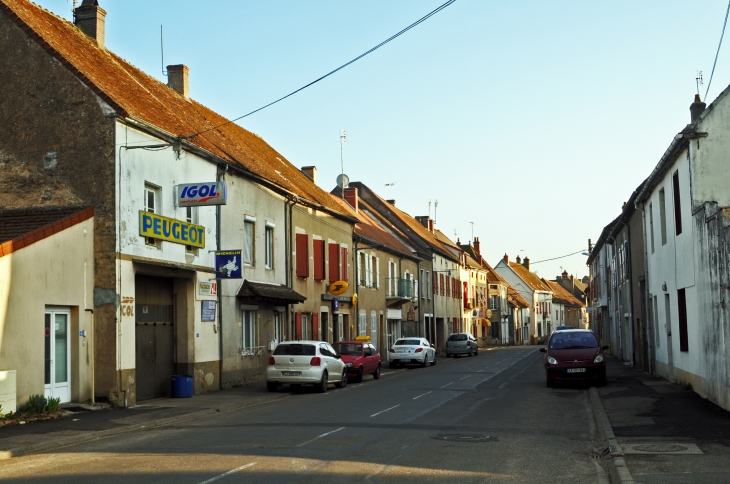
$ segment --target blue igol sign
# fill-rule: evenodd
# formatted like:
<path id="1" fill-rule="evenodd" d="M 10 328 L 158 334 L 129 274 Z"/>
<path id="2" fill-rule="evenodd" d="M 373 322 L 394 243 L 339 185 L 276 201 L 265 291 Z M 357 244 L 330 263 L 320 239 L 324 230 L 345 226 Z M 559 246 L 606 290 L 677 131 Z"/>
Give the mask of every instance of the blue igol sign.
<path id="1" fill-rule="evenodd" d="M 140 236 L 154 238 L 180 244 L 203 248 L 205 247 L 205 227 L 186 222 L 165 217 L 152 213 L 140 211 L 139 228 L 140 226 Z"/>

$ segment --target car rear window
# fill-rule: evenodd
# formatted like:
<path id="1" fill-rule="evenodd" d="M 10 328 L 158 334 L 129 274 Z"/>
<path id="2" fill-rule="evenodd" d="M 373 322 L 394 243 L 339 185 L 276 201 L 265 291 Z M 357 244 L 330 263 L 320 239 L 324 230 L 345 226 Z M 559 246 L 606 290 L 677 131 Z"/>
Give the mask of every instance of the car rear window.
<path id="1" fill-rule="evenodd" d="M 395 345 L 411 345 L 420 346 L 421 342 L 420 340 L 416 339 L 400 339 L 396 341 Z"/>
<path id="2" fill-rule="evenodd" d="M 571 349 L 596 348 L 599 346 L 596 338 L 592 333 L 586 332 L 580 332 L 576 333 L 558 333 L 554 334 L 550 341 L 549 347 L 552 349 Z"/>
<path id="3" fill-rule="evenodd" d="M 466 341 L 467 339 L 467 335 L 465 334 L 453 334 L 448 337 L 448 341 Z"/>
<path id="4" fill-rule="evenodd" d="M 342 343 L 333 345 L 338 352 L 343 355 L 351 355 L 358 356 L 362 354 L 362 345 L 349 343 L 350 344 Z"/>
<path id="5" fill-rule="evenodd" d="M 314 345 L 308 344 L 279 344 L 276 348 L 273 354 L 276 355 L 308 356 L 314 356 L 316 353 L 316 349 Z"/>

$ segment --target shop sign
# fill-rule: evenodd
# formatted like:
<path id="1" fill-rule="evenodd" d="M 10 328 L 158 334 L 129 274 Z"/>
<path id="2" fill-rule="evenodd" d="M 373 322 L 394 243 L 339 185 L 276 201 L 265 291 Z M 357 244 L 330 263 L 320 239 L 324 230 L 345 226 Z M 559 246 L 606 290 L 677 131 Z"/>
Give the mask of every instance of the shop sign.
<path id="1" fill-rule="evenodd" d="M 339 301 L 337 297 L 334 297 L 332 301 L 332 308 L 333 312 L 338 311 L 339 309 Z"/>
<path id="2" fill-rule="evenodd" d="M 198 183 L 182 184 L 174 186 L 175 198 L 177 202 L 177 206 L 195 206 L 218 205 L 225 205 L 227 202 L 227 189 L 225 180 L 220 182 Z"/>
<path id="3" fill-rule="evenodd" d="M 201 248 L 205 248 L 205 227 L 182 221 L 165 217 L 152 213 L 140 211 L 139 227 L 140 231 L 139 235 L 143 237 L 149 237 L 163 240 L 175 243 Z"/>
<path id="4" fill-rule="evenodd" d="M 217 284 L 214 280 L 209 282 L 199 282 L 199 295 L 204 296 L 217 296 Z"/>
<path id="5" fill-rule="evenodd" d="M 242 250 L 227 250 L 223 251 L 215 251 L 215 265 L 217 272 L 217 277 L 223 279 L 231 279 L 242 278 L 242 264 L 241 258 Z"/>
<path id="6" fill-rule="evenodd" d="M 346 281 L 336 281 L 331 284 L 329 288 L 329 293 L 334 296 L 338 296 L 343 294 L 347 291 L 349 286 Z"/>
<path id="7" fill-rule="evenodd" d="M 201 303 L 201 322 L 215 322 L 216 318 L 216 313 L 217 301 L 213 300 L 202 300 Z"/>

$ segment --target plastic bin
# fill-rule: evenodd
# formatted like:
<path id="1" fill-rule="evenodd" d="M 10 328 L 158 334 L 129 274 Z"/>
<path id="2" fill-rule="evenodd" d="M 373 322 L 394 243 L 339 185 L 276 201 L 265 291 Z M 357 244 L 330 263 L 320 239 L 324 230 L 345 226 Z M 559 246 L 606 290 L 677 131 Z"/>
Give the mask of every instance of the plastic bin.
<path id="1" fill-rule="evenodd" d="M 171 379 L 171 396 L 174 398 L 183 398 L 192 397 L 193 391 L 193 377 L 189 375 L 173 375 Z"/>

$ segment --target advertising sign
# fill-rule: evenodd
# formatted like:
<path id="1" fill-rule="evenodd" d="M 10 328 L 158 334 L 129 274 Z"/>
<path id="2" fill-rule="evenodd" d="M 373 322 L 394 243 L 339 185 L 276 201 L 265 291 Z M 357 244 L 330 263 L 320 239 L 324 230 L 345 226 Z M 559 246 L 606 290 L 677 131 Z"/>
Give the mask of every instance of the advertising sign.
<path id="1" fill-rule="evenodd" d="M 165 217 L 152 213 L 140 211 L 139 228 L 139 235 L 143 237 L 150 237 L 184 245 L 188 245 L 200 248 L 205 248 L 205 227 L 182 221 Z"/>
<path id="2" fill-rule="evenodd" d="M 238 279 L 242 278 L 242 263 L 241 256 L 242 250 L 228 250 L 224 251 L 219 251 L 215 252 L 215 265 L 217 273 L 217 277 L 223 279 Z"/>
<path id="3" fill-rule="evenodd" d="M 334 297 L 332 301 L 332 308 L 333 312 L 339 310 L 339 301 L 337 297 Z"/>
<path id="4" fill-rule="evenodd" d="M 194 183 L 175 185 L 174 190 L 177 206 L 195 206 L 218 205 L 225 205 L 227 202 L 227 189 L 225 180 L 220 182 L 198 183 Z"/>
<path id="5" fill-rule="evenodd" d="M 332 283 L 329 288 L 329 293 L 334 296 L 338 296 L 344 294 L 348 289 L 348 283 L 345 281 L 338 281 Z"/>
<path id="6" fill-rule="evenodd" d="M 214 280 L 209 282 L 199 282 L 199 295 L 204 296 L 213 296 L 217 295 L 217 284 Z"/>
<path id="7" fill-rule="evenodd" d="M 203 300 L 201 306 L 201 322 L 215 322 L 216 318 L 216 311 L 217 301 L 213 300 Z"/>

